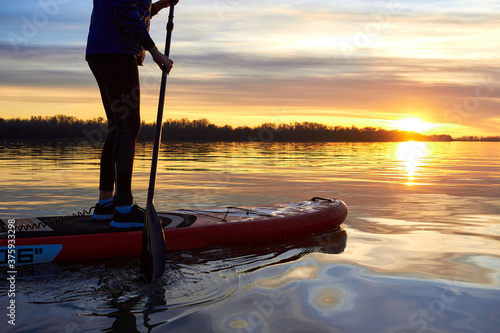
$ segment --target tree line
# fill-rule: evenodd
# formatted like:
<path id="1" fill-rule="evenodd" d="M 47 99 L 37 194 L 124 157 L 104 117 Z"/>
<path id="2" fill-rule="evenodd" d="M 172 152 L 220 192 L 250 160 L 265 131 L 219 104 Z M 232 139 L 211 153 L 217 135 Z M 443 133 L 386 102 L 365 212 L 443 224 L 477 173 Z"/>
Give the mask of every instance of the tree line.
<path id="1" fill-rule="evenodd" d="M 394 142 L 411 140 L 416 141 L 450 141 L 454 139 L 449 135 L 425 135 L 414 132 L 392 130 L 370 127 L 361 128 L 355 127 L 332 126 L 311 122 L 283 124 L 266 123 L 253 127 L 245 126 L 233 127 L 228 125 L 220 126 L 210 123 L 207 119 L 191 120 L 184 118 L 179 120 L 169 119 L 163 123 L 162 134 L 162 141 L 246 141 L 269 142 Z M 102 117 L 89 120 L 82 120 L 73 116 L 58 115 L 49 117 L 33 116 L 28 119 L 6 119 L 0 118 L 0 140 L 84 140 L 93 143 L 103 142 L 108 131 L 106 120 Z M 153 141 L 155 136 L 155 124 L 142 122 L 138 141 Z"/>
<path id="2" fill-rule="evenodd" d="M 497 142 L 500 141 L 500 136 L 488 136 L 484 137 L 474 136 L 464 136 L 454 139 L 456 141 L 488 141 L 492 142 L 493 141 Z"/>

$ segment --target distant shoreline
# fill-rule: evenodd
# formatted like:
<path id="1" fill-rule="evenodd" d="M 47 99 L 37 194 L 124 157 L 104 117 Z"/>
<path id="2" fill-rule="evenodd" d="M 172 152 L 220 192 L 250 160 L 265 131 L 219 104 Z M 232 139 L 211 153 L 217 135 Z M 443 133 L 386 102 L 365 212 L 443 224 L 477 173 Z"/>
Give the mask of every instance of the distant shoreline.
<path id="1" fill-rule="evenodd" d="M 429 141 L 447 142 L 456 141 L 500 141 L 500 136 L 494 137 L 488 137 L 466 136 L 458 138 L 452 138 L 449 134 L 433 135 L 425 135 L 414 132 L 384 129 L 371 127 L 360 128 L 356 127 L 331 126 L 323 124 L 308 122 L 284 124 L 267 123 L 253 127 L 244 126 L 234 127 L 228 125 L 222 126 L 214 125 L 206 119 L 195 120 L 191 121 L 187 119 L 175 120 L 170 119 L 163 123 L 162 141 L 213 142 L 219 141 L 228 142 L 384 142 Z M 28 119 L 6 119 L 0 118 L 0 140 L 51 141 L 86 141 L 90 143 L 100 143 L 104 141 L 108 131 L 105 119 L 82 120 L 64 115 L 58 115 L 51 117 L 34 116 Z M 138 141 L 145 142 L 154 140 L 155 130 L 155 124 L 143 122 L 139 136 Z"/>

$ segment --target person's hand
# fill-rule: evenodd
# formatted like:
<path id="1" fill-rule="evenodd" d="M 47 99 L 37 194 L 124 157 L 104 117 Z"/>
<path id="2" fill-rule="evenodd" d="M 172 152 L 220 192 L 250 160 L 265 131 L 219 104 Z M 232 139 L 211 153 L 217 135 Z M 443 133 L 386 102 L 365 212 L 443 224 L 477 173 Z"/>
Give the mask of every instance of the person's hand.
<path id="1" fill-rule="evenodd" d="M 162 71 L 166 71 L 169 74 L 173 66 L 173 61 L 168 58 L 167 56 L 160 52 L 156 46 L 155 46 L 147 51 L 152 55 L 152 57 L 155 62 L 160 68 Z"/>

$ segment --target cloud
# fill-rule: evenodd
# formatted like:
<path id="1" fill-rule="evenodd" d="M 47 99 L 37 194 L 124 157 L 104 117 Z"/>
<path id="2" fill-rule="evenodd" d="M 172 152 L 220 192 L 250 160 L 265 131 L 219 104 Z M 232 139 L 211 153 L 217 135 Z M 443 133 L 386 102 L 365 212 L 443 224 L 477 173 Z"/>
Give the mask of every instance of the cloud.
<path id="1" fill-rule="evenodd" d="M 174 92 L 179 103 L 196 104 L 201 108 L 205 105 L 218 105 L 222 107 L 246 106 L 290 107 L 315 110 L 329 110 L 332 115 L 355 116 L 355 112 L 344 110 L 370 110 L 374 112 L 397 112 L 404 113 L 417 112 L 436 122 L 451 122 L 470 123 L 476 126 L 497 115 L 498 103 L 494 98 L 498 93 L 496 74 L 490 70 L 489 66 L 477 61 L 452 61 L 438 60 L 431 62 L 423 62 L 417 59 L 364 57 L 358 57 L 349 62 L 342 57 L 326 57 L 254 56 L 244 53 L 220 52 L 201 54 L 177 54 L 173 78 L 176 86 L 169 88 Z M 84 50 L 81 46 L 51 47 L 28 47 L 18 55 L 8 53 L 8 46 L 4 45 L 0 47 L 0 54 L 14 65 L 0 69 L 1 84 L 36 86 L 94 86 L 95 82 L 84 60 Z M 451 82 L 426 82 L 434 73 L 441 74 L 477 76 L 478 80 L 464 83 Z M 152 76 L 154 88 L 149 91 L 153 95 L 157 93 L 156 85 L 159 76 L 154 65 L 148 60 L 147 68 L 141 70 L 145 76 Z M 455 111 L 456 104 L 462 105 L 463 112 Z M 477 97 L 476 89 L 481 89 Z"/>
<path id="2" fill-rule="evenodd" d="M 22 47 L 19 52 L 14 52 L 8 44 L 0 44 L 0 55 L 4 61 L 0 65 L 0 84 L 5 85 L 28 86 L 52 86 L 56 87 L 88 85 L 96 81 L 91 81 L 91 75 L 84 59 L 85 53 L 84 47 L 80 46 L 38 46 L 38 45 Z"/>
<path id="3" fill-rule="evenodd" d="M 176 105 L 183 105 L 202 114 L 204 107 L 223 108 L 289 108 L 294 116 L 313 114 L 360 118 L 394 117 L 414 112 L 432 121 L 480 127 L 495 126 L 499 92 L 497 68 L 500 64 L 496 52 L 500 38 L 499 1 L 466 2 L 457 0 L 447 1 L 445 7 L 441 2 L 425 1 L 417 3 L 413 1 L 283 1 L 197 0 L 181 2 L 176 9 L 174 35 L 171 54 L 175 64 L 169 88 Z M 85 46 L 92 3 L 73 0 L 42 0 L 38 2 L 20 0 L 7 6 L 0 16 L 0 85 L 24 87 L 52 87 L 95 88 L 95 82 L 84 59 Z M 144 91 L 145 103 L 155 104 L 159 75 L 155 66 L 149 57 L 140 72 L 147 87 Z M 165 37 L 166 11 L 152 19 L 151 34 L 161 49 Z M 26 39 L 16 49 L 9 38 L 14 34 Z M 30 23 L 36 27 L 36 33 L 25 35 Z M 49 10 L 48 3 L 58 5 Z M 483 94 L 477 97 L 478 88 Z"/>

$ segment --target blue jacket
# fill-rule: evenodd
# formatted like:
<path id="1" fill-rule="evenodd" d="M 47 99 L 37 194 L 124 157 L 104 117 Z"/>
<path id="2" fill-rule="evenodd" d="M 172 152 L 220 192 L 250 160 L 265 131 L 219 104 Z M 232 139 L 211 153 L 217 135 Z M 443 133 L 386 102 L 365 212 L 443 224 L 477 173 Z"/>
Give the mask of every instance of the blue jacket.
<path id="1" fill-rule="evenodd" d="M 152 5 L 152 0 L 93 0 L 94 7 L 92 13 L 87 43 L 86 53 L 86 57 L 93 54 L 106 53 L 117 53 L 135 56 L 138 64 L 142 64 L 145 54 L 145 49 L 149 49 L 155 45 L 149 34 L 149 27 L 150 17 L 158 13 Z"/>

